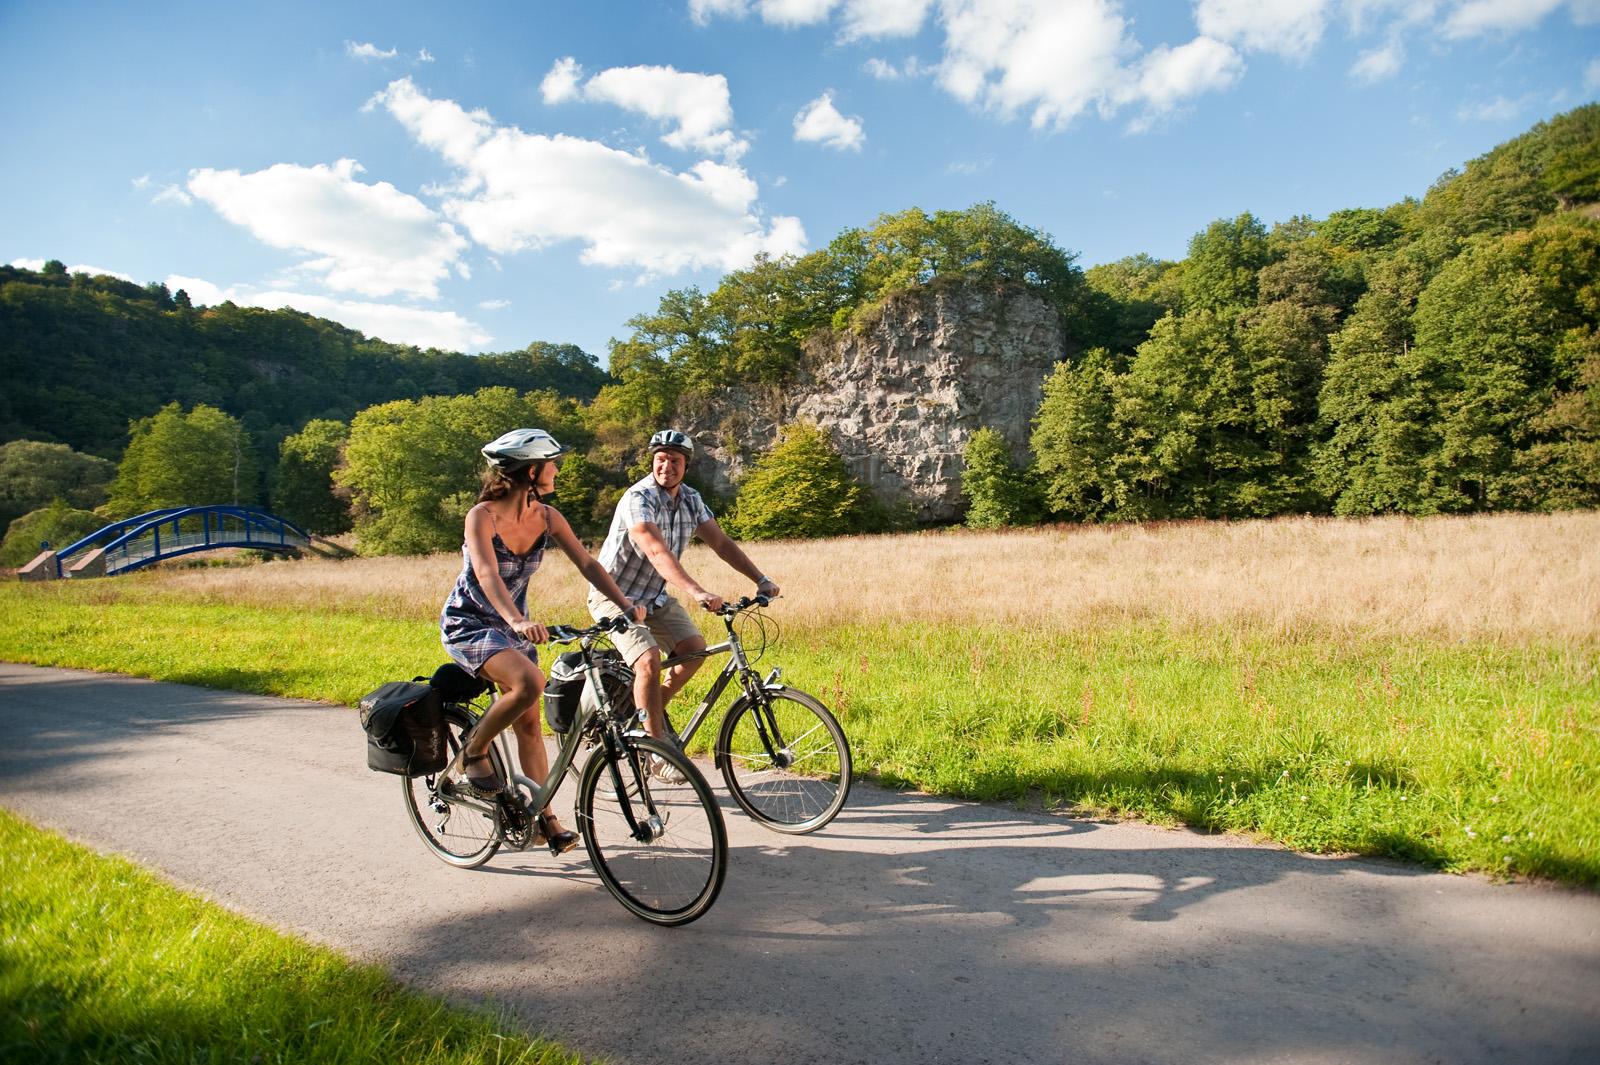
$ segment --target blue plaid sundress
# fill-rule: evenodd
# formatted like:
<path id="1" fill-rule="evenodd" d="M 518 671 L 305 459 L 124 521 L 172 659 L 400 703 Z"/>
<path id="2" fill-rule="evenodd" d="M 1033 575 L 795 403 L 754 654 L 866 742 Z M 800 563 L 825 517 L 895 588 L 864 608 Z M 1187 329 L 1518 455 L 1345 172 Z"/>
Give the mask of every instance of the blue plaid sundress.
<path id="1" fill-rule="evenodd" d="M 442 609 L 440 618 L 441 642 L 451 659 L 475 677 L 490 657 L 504 650 L 519 650 L 536 663 L 538 659 L 537 645 L 513 632 L 488 600 L 473 571 L 470 554 L 463 544 L 464 567 Z M 492 540 L 499 575 L 518 610 L 526 614 L 526 592 L 530 578 L 540 566 L 549 535 L 543 533 L 526 554 L 518 555 L 511 551 L 496 532 Z"/>

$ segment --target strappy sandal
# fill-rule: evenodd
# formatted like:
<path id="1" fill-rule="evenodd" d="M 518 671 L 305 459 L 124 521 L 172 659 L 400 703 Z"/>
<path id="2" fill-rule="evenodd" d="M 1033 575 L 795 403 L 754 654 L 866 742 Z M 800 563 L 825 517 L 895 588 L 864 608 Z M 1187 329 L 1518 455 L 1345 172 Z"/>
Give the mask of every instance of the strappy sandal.
<path id="1" fill-rule="evenodd" d="M 483 762 L 490 762 L 489 753 L 474 756 L 463 754 L 463 780 L 469 788 L 486 796 L 495 796 L 503 790 L 503 785 L 498 776 L 492 769 L 488 774 L 474 776 L 468 767 Z"/>
<path id="2" fill-rule="evenodd" d="M 537 818 L 537 828 L 553 855 L 559 855 L 571 850 L 578 844 L 580 837 L 578 833 L 568 830 L 554 831 L 554 816 L 540 813 Z"/>

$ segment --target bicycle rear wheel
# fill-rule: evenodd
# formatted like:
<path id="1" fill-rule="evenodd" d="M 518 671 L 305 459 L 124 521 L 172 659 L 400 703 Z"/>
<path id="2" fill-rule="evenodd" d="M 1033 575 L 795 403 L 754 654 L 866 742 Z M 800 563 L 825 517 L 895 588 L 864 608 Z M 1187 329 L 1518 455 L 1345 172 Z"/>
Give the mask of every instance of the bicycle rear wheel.
<path id="1" fill-rule="evenodd" d="M 851 782 L 852 764 L 847 738 L 834 716 L 815 698 L 794 688 L 777 688 L 765 691 L 765 707 L 745 694 L 730 709 L 717 740 L 716 759 L 732 797 L 753 819 L 776 831 L 795 834 L 812 832 L 830 823 L 845 804 Z"/>
<path id="2" fill-rule="evenodd" d="M 443 794 L 435 794 L 436 774 L 422 777 L 401 778 L 407 811 L 415 830 L 435 856 L 448 864 L 463 868 L 477 867 L 488 861 L 499 850 L 500 842 L 493 802 L 453 793 L 447 784 Z M 478 719 L 458 706 L 447 706 L 444 710 L 448 754 L 452 762 L 460 750 L 463 736 Z M 497 746 L 491 746 L 489 754 L 495 771 L 502 781 L 509 779 Z"/>
<path id="3" fill-rule="evenodd" d="M 586 761 L 579 783 L 577 816 L 591 864 L 603 883 L 628 910 L 646 921 L 665 926 L 685 925 L 703 915 L 717 899 L 727 868 L 726 829 L 707 782 L 693 765 L 678 749 L 650 738 L 626 738 L 639 757 L 614 759 L 603 744 Z M 648 774 L 647 755 L 663 759 L 683 776 L 678 782 L 665 782 Z M 628 823 L 629 811 L 640 828 Z"/>

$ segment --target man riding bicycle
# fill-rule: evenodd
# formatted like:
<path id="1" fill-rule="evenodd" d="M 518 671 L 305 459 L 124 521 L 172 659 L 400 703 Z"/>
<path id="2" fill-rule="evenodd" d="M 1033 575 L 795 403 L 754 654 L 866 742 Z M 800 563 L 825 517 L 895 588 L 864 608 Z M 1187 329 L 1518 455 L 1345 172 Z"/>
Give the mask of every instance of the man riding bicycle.
<path id="1" fill-rule="evenodd" d="M 634 671 L 634 703 L 646 711 L 647 731 L 657 739 L 669 739 L 664 706 L 696 672 L 703 659 L 694 659 L 672 666 L 663 678 L 659 654 L 678 656 L 705 649 L 706 644 L 686 610 L 666 590 L 669 583 L 691 595 L 702 608 L 715 613 L 723 608 L 723 597 L 708 591 L 685 570 L 680 559 L 690 540 L 696 536 L 734 569 L 756 582 L 758 593 L 776 597 L 780 590 L 721 528 L 697 491 L 682 482 L 695 447 L 687 434 L 666 428 L 650 439 L 651 473 L 631 486 L 619 502 L 598 559 L 627 598 L 648 611 L 644 620 L 613 636 L 614 645 Z M 597 621 L 618 614 L 618 608 L 605 595 L 591 591 L 587 606 Z"/>

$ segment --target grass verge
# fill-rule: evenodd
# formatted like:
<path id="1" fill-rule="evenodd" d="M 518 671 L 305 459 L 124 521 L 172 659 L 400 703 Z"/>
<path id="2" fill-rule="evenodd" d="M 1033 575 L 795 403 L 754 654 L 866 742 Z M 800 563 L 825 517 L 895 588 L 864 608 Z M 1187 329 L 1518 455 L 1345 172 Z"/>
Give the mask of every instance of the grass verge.
<path id="1" fill-rule="evenodd" d="M 823 698 L 845 723 L 860 768 L 893 785 L 987 800 L 1043 801 L 1052 806 L 1263 835 L 1302 850 L 1394 856 L 1445 869 L 1542 876 L 1600 887 L 1600 648 L 1584 640 L 1449 640 L 1397 633 L 1360 635 L 1303 625 L 1287 634 L 1247 622 L 1203 625 L 1121 620 L 1069 629 L 937 622 L 796 623 L 761 665 L 783 664 L 786 680 Z M 442 658 L 432 620 L 397 620 L 357 606 L 310 610 L 188 602 L 153 580 L 0 588 L 0 659 L 113 671 L 218 687 L 352 703 L 380 682 L 427 672 Z"/>
<path id="2" fill-rule="evenodd" d="M 0 810 L 0 1060 L 37 1062 L 93 1062 L 97 1065 L 296 1062 L 301 1063 L 391 1062 L 418 1065 L 485 1062 L 554 1065 L 582 1060 L 548 1042 L 504 1034 L 490 1017 L 440 1003 L 398 986 L 376 967 L 354 964 L 329 950 L 304 944 L 171 887 L 125 860 L 98 856 Z"/>

